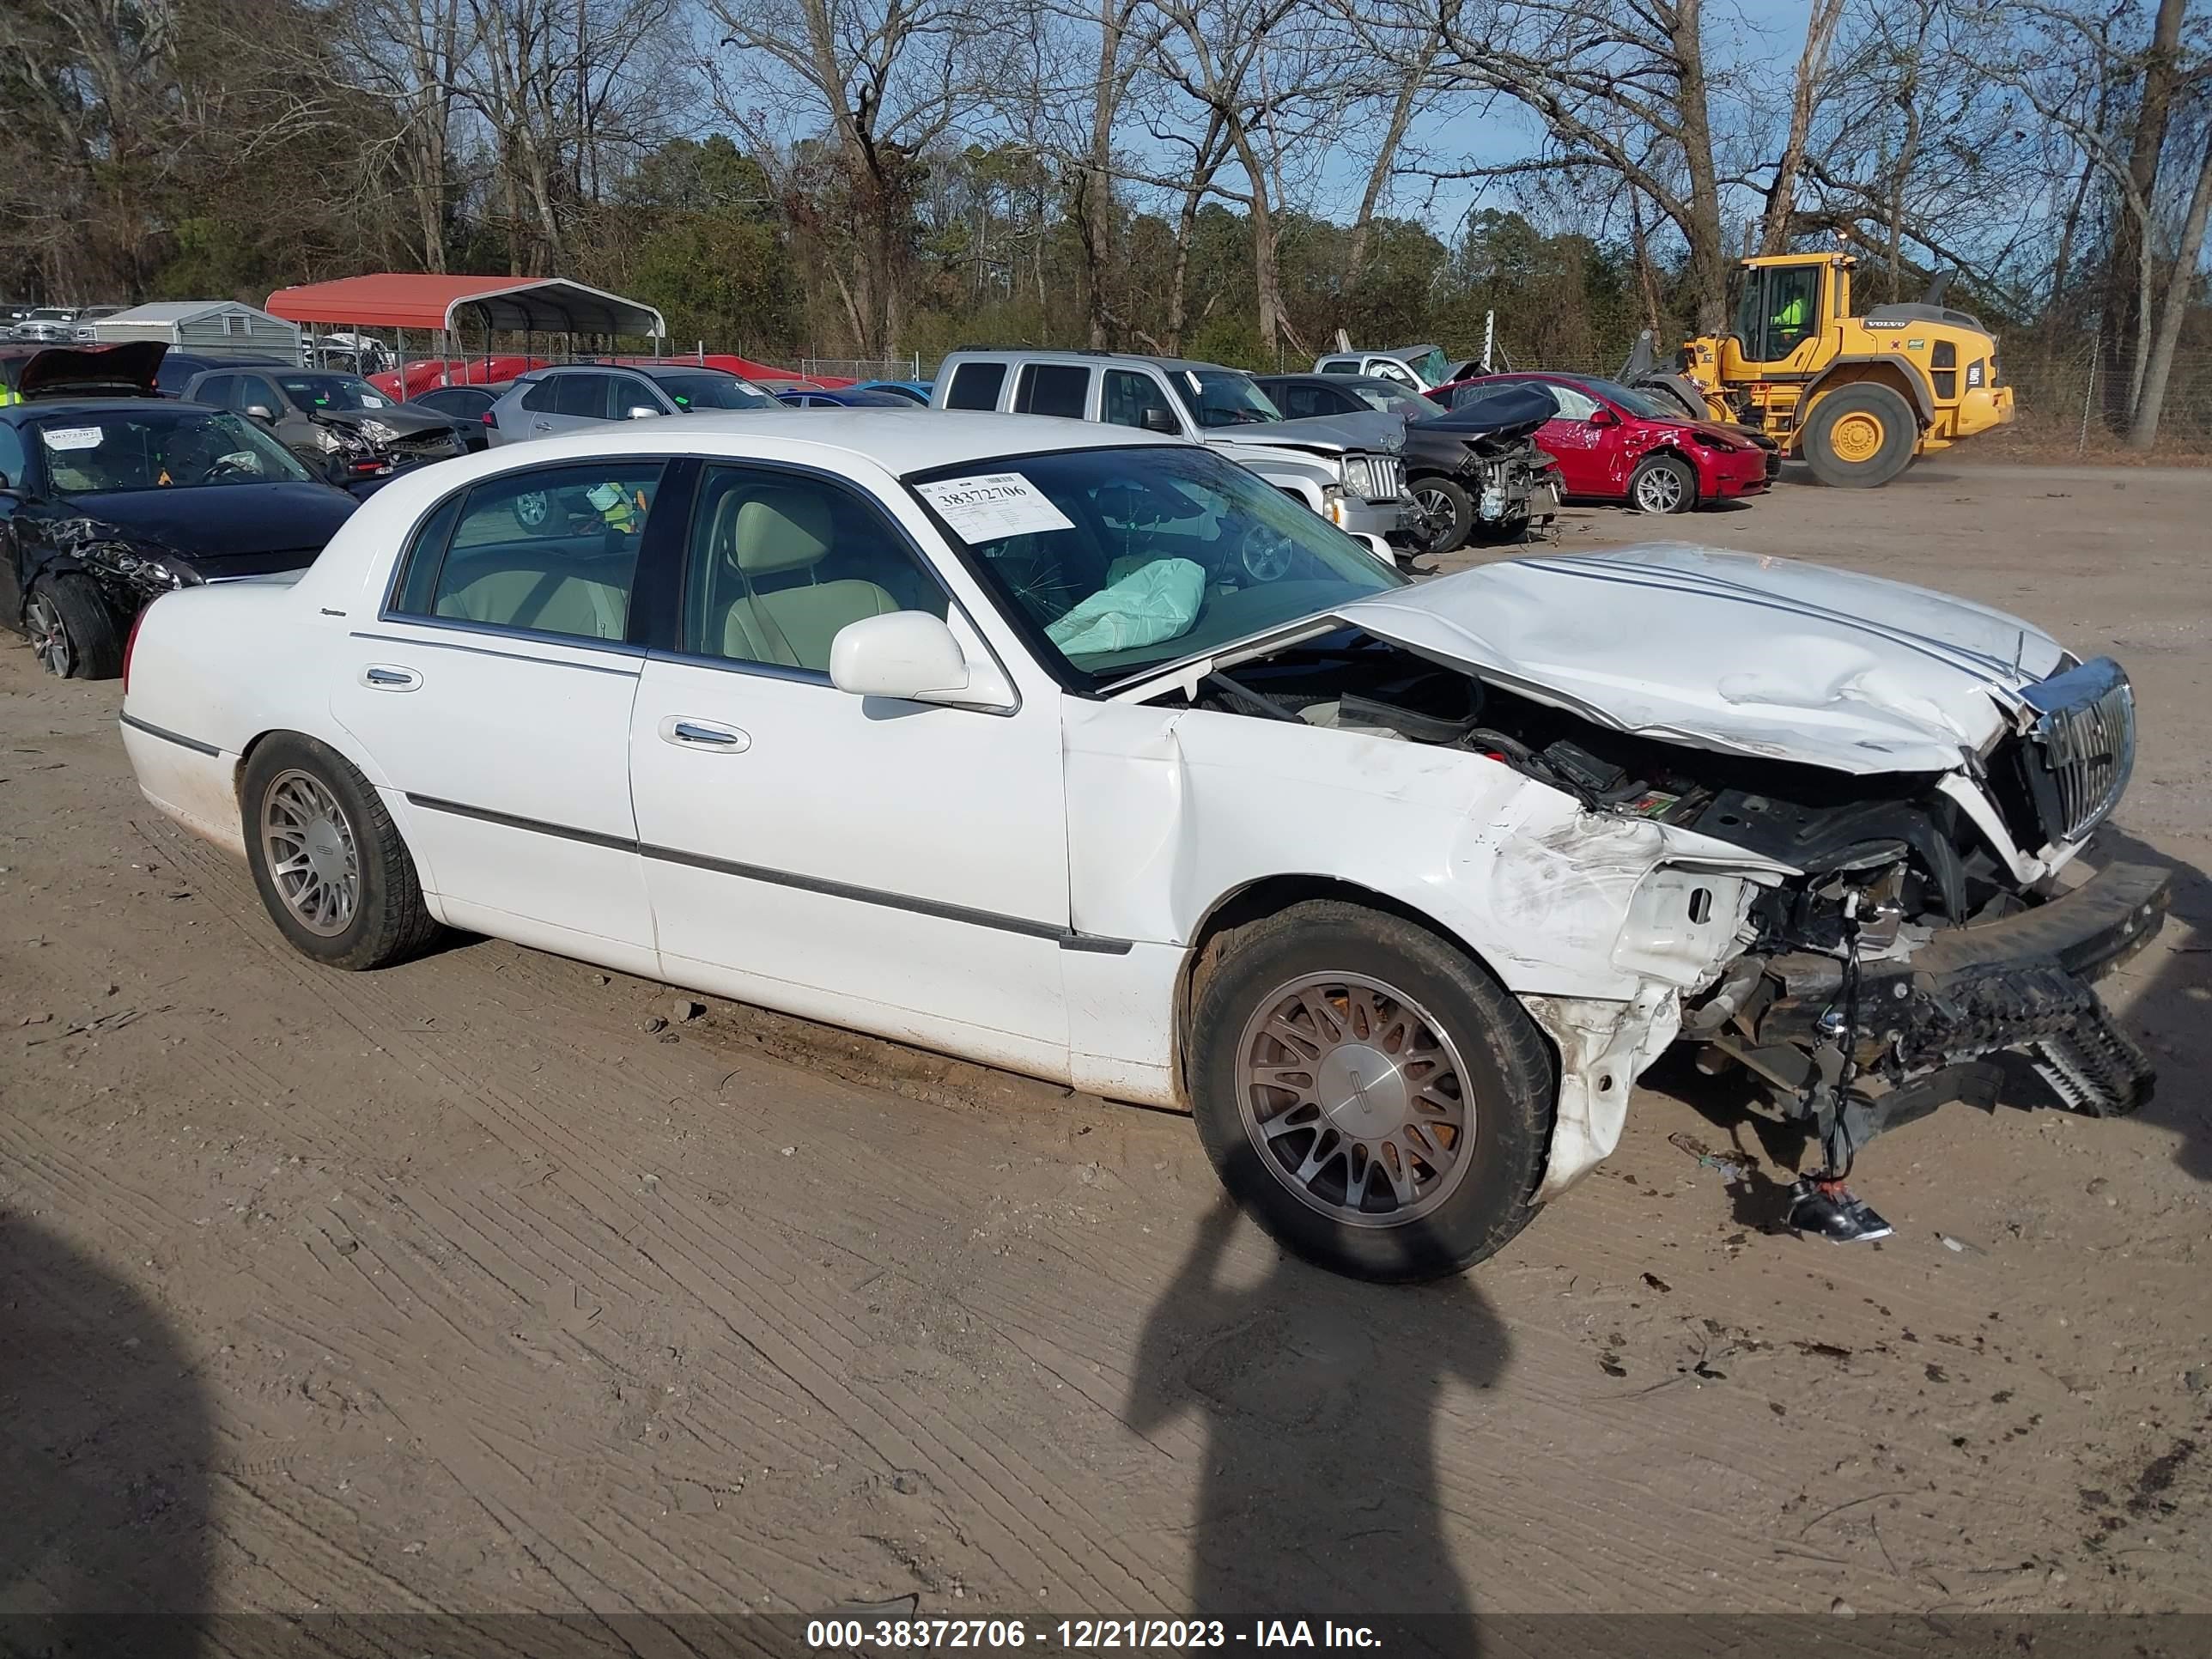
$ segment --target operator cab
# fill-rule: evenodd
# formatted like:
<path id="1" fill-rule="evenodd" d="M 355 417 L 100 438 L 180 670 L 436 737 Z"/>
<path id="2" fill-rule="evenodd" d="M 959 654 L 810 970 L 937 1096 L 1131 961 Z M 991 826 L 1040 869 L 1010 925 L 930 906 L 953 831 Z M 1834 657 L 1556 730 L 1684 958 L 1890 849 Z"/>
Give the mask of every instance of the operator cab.
<path id="1" fill-rule="evenodd" d="M 1823 291 L 1846 283 L 1846 263 L 1840 256 L 1825 255 L 1812 258 L 1794 256 L 1746 260 L 1741 266 L 1734 331 L 1738 351 L 1746 364 L 1784 364 L 1819 337 L 1827 318 L 1846 313 L 1849 301 L 1844 294 Z"/>

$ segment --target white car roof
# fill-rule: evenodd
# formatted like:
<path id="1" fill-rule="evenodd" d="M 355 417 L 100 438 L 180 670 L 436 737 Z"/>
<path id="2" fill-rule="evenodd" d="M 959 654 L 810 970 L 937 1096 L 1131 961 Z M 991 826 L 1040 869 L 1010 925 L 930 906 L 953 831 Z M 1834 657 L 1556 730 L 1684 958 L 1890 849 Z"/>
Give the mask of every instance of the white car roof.
<path id="1" fill-rule="evenodd" d="M 803 461 L 805 451 L 842 452 L 897 476 L 971 461 L 1042 452 L 1183 441 L 1156 433 L 1048 416 L 936 410 L 920 421 L 910 410 L 839 407 L 804 411 L 714 410 L 629 422 L 609 422 L 576 433 L 495 448 L 478 461 L 495 458 L 502 464 L 480 466 L 486 475 L 518 465 L 585 456 L 664 452 L 732 459 L 752 457 Z M 835 466 L 826 453 L 818 459 Z"/>
<path id="2" fill-rule="evenodd" d="M 1061 417 L 983 412 L 841 408 L 800 410 L 719 410 L 642 420 L 594 423 L 576 432 L 490 449 L 401 474 L 362 504 L 301 581 L 298 592 L 316 599 L 357 588 L 368 567 L 387 563 L 396 550 L 390 539 L 438 501 L 469 483 L 520 469 L 568 461 L 641 454 L 783 462 L 859 477 L 903 475 L 973 463 L 991 464 L 1028 453 L 1125 447 L 1197 446 L 1178 437 Z"/>

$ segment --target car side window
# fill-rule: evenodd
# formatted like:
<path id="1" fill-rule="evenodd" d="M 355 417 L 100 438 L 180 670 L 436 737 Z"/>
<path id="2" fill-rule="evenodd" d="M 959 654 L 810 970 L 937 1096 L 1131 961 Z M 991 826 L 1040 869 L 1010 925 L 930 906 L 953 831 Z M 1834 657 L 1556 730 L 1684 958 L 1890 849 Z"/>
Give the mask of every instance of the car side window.
<path id="1" fill-rule="evenodd" d="M 636 375 L 608 376 L 611 389 L 611 399 L 608 410 L 611 419 L 629 418 L 631 409 L 641 407 L 665 414 L 667 401 L 650 385 Z"/>
<path id="2" fill-rule="evenodd" d="M 961 364 L 954 373 L 945 406 L 953 409 L 989 410 L 995 410 L 1007 368 L 1004 362 L 977 361 Z"/>
<path id="3" fill-rule="evenodd" d="M 24 486 L 27 461 L 27 452 L 20 432 L 13 424 L 0 423 L 0 484 L 19 489 Z"/>
<path id="4" fill-rule="evenodd" d="M 1015 411 L 1081 419 L 1085 416 L 1089 386 L 1090 369 L 1085 366 L 1030 362 L 1021 368 L 1013 405 Z"/>
<path id="5" fill-rule="evenodd" d="M 1594 398 L 1575 388 L 1556 382 L 1544 382 L 1542 386 L 1553 395 L 1558 405 L 1558 419 L 1571 421 L 1585 421 L 1597 411 L 1598 404 Z"/>
<path id="6" fill-rule="evenodd" d="M 534 412 L 547 413 L 555 412 L 556 398 L 561 377 L 552 377 L 531 382 L 520 400 L 521 407 Z"/>
<path id="7" fill-rule="evenodd" d="M 434 512 L 417 532 L 393 599 L 394 611 L 465 624 L 551 634 L 591 641 L 623 640 L 639 547 L 659 486 L 663 465 L 659 460 L 624 458 L 508 475 L 486 481 Z"/>
<path id="8" fill-rule="evenodd" d="M 287 411 L 288 405 L 274 385 L 264 378 L 256 375 L 240 375 L 234 382 L 233 407 L 242 410 L 248 406 L 258 406 L 265 409 L 280 419 Z"/>
<path id="9" fill-rule="evenodd" d="M 1155 380 L 1148 374 L 1124 369 L 1108 369 L 1103 386 L 1102 414 L 1104 422 L 1146 429 L 1158 429 L 1158 422 L 1147 423 L 1147 411 L 1156 410 L 1166 416 L 1168 431 L 1181 430 L 1171 404 Z"/>
<path id="10" fill-rule="evenodd" d="M 730 465 L 707 469 L 699 487 L 687 549 L 680 649 L 693 655 L 827 674 L 832 641 L 842 627 L 869 617 L 909 610 L 945 617 L 950 602 L 945 591 L 876 507 L 829 480 Z"/>
<path id="11" fill-rule="evenodd" d="M 190 395 L 191 400 L 223 408 L 235 407 L 233 402 L 233 390 L 237 376 L 220 374 L 204 380 Z"/>
<path id="12" fill-rule="evenodd" d="M 1287 419 L 1309 418 L 1331 413 L 1337 412 L 1334 400 L 1325 399 L 1320 389 L 1308 385 L 1291 383 L 1283 386 L 1274 396 L 1279 406 Z"/>
<path id="13" fill-rule="evenodd" d="M 555 377 L 556 391 L 555 412 L 565 416 L 596 419 L 609 419 L 609 393 L 611 388 L 611 377 L 593 374 L 578 374 Z"/>

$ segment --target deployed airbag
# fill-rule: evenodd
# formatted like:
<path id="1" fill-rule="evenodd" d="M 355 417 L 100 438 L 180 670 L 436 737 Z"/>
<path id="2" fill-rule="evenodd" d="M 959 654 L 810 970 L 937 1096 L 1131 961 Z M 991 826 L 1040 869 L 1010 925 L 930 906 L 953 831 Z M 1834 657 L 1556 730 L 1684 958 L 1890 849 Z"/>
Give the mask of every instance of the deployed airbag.
<path id="1" fill-rule="evenodd" d="M 1206 577 L 1204 568 L 1188 559 L 1153 560 L 1079 603 L 1046 629 L 1048 638 L 1070 657 L 1102 653 L 1143 646 L 1178 637 L 1194 626 L 1202 602 Z"/>

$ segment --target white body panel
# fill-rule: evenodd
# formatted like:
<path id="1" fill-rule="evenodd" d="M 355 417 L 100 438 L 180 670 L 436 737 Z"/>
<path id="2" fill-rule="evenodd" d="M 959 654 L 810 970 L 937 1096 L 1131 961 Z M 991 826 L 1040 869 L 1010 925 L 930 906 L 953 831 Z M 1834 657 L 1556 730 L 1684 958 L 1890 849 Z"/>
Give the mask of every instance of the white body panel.
<path id="1" fill-rule="evenodd" d="M 672 976 L 728 973 L 750 1000 L 848 1009 L 836 1018 L 1026 1071 L 1065 1076 L 1068 1043 L 1058 938 L 1067 930 L 1066 846 L 1055 703 L 1041 698 L 1009 715 L 852 696 L 818 679 L 781 677 L 692 661 L 654 659 L 645 667 L 631 736 L 631 786 L 664 962 Z M 689 744 L 671 735 L 677 721 L 738 733 L 740 747 Z"/>
<path id="2" fill-rule="evenodd" d="M 1370 892 L 1428 919 L 1487 964 L 1553 1041 L 1563 1075 L 1547 1193 L 1589 1169 L 1617 1140 L 1630 1080 L 1675 1033 L 1682 995 L 1708 984 L 1739 950 L 1755 887 L 1795 872 L 1735 846 L 1637 817 L 1600 815 L 1509 767 L 1464 750 L 1146 702 L 1253 649 L 1232 647 L 1105 698 L 1069 694 L 1045 671 L 900 483 L 901 474 L 1044 450 L 1156 442 L 1144 434 L 1041 417 L 823 411 L 812 417 L 700 416 L 631 424 L 418 470 L 371 498 L 297 584 L 176 592 L 147 611 L 125 698 L 125 744 L 149 801 L 236 852 L 240 757 L 264 733 L 298 731 L 336 747 L 382 793 L 444 919 L 525 942 L 1127 1097 L 1165 1103 L 1177 1092 L 1176 994 L 1194 944 L 1221 904 L 1258 883 L 1288 878 Z M 1998 613 L 1869 579 L 1698 550 L 1652 549 L 1581 562 L 1531 559 L 1397 590 L 1272 635 L 1273 644 L 1346 623 L 1611 724 L 1691 744 L 1858 772 L 1924 769 L 2002 832 L 1964 762 L 2014 718 L 2010 692 L 2061 661 L 2049 636 Z M 936 565 L 969 660 L 1011 690 L 1009 712 L 897 702 L 839 692 L 824 677 L 380 616 L 397 555 L 427 509 L 472 479 L 564 457 L 726 457 L 812 466 L 871 495 Z M 679 718 L 743 738 L 705 749 L 667 737 Z M 413 679 L 372 686 L 372 667 Z"/>

